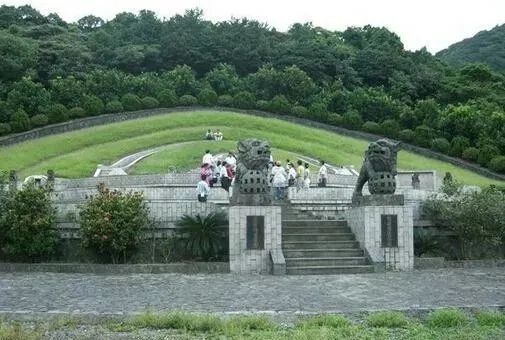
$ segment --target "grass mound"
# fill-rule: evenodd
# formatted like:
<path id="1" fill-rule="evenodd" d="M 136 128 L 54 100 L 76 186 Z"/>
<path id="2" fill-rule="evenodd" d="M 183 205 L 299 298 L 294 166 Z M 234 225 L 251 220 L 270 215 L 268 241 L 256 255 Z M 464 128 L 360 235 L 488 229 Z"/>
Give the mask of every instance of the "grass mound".
<path id="1" fill-rule="evenodd" d="M 0 148 L 0 170 L 17 170 L 21 177 L 36 174 L 43 174 L 49 169 L 54 170 L 59 177 L 75 178 L 91 176 L 98 164 L 109 164 L 127 155 L 150 148 L 167 145 L 167 150 L 151 157 L 140 163 L 134 172 L 139 173 L 153 173 L 166 172 L 169 167 L 175 167 L 183 169 L 196 167 L 205 149 L 209 148 L 215 153 L 221 150 L 234 148 L 234 141 L 254 137 L 268 140 L 274 149 L 278 150 L 281 159 L 292 153 L 299 154 L 325 160 L 336 165 L 352 165 L 359 170 L 363 154 L 368 145 L 367 141 L 353 138 L 272 118 L 257 117 L 238 113 L 206 110 L 173 113 L 89 128 L 41 138 L 6 147 Z M 481 186 L 501 183 L 444 162 L 427 158 L 402 150 L 399 154 L 399 169 L 414 170 L 433 169 L 442 174 L 448 171 L 461 182 Z M 203 141 L 204 132 L 208 129 L 221 129 L 224 135 L 224 142 Z"/>

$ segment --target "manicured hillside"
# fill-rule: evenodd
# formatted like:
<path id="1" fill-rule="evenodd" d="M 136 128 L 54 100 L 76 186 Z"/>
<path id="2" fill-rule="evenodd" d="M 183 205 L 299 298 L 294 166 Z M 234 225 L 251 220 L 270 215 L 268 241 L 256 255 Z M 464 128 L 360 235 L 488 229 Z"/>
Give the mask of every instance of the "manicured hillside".
<path id="1" fill-rule="evenodd" d="M 450 46 L 446 49 L 437 53 L 437 57 L 453 65 L 461 65 L 467 63 L 484 63 L 497 70 L 505 71 L 505 25 L 497 26 L 490 30 L 480 32 L 471 38 L 465 39 Z"/>
<path id="2" fill-rule="evenodd" d="M 49 169 L 53 169 L 59 177 L 73 178 L 91 176 L 97 164 L 110 164 L 122 157 L 151 147 L 174 144 L 165 151 L 146 159 L 137 166 L 135 173 L 164 173 L 171 166 L 179 169 L 196 167 L 205 149 L 210 148 L 213 152 L 226 151 L 235 145 L 232 141 L 252 137 L 262 138 L 270 141 L 274 149 L 274 154 L 283 159 L 293 153 L 324 159 L 334 164 L 360 167 L 363 153 L 368 145 L 366 141 L 352 138 L 271 118 L 254 117 L 238 113 L 204 110 L 200 111 L 174 113 L 90 128 L 42 138 L 7 147 L 0 148 L 0 166 L 2 170 L 18 169 L 21 176 L 44 173 Z M 399 169 L 434 169 L 441 173 L 449 171 L 458 179 L 468 184 L 484 185 L 498 182 L 449 164 L 402 151 L 399 156 Z M 222 142 L 202 141 L 204 133 L 208 128 L 221 129 L 226 139 Z"/>

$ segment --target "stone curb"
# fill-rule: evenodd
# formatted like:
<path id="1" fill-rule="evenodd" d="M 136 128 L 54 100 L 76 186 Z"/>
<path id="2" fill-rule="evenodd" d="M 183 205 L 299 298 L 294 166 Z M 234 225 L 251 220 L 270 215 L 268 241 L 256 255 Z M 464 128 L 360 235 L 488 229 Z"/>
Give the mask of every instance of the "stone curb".
<path id="1" fill-rule="evenodd" d="M 0 272 L 43 272 L 66 273 L 114 274 L 161 274 L 170 273 L 193 274 L 208 274 L 229 273 L 229 262 L 179 262 L 181 263 L 157 264 L 108 264 L 72 263 L 0 263 Z"/>

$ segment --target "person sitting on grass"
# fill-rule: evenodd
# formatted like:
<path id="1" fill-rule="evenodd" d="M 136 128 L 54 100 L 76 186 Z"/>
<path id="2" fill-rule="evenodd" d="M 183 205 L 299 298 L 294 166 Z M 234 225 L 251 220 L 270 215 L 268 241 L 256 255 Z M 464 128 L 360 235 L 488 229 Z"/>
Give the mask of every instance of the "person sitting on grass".
<path id="1" fill-rule="evenodd" d="M 210 188 L 205 175 L 200 175 L 201 180 L 197 183 L 197 189 L 196 187 L 197 193 L 197 198 L 199 202 L 206 202 L 209 194 L 210 192 Z"/>
<path id="2" fill-rule="evenodd" d="M 214 140 L 214 136 L 212 131 L 210 130 L 212 129 L 208 129 L 205 135 L 205 139 L 208 140 Z"/>
<path id="3" fill-rule="evenodd" d="M 217 141 L 222 141 L 223 139 L 223 134 L 218 128 L 214 135 L 214 139 Z"/>

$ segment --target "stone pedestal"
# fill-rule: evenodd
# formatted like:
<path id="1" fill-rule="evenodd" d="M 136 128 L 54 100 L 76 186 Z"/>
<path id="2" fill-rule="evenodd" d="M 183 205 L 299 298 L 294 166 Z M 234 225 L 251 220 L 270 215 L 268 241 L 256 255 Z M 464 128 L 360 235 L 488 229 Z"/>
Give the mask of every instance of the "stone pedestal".
<path id="1" fill-rule="evenodd" d="M 347 213 L 347 217 L 349 225 L 354 233 L 362 248 L 365 249 L 373 263 L 376 265 L 376 269 L 397 270 L 412 270 L 414 266 L 413 237 L 413 212 L 412 207 L 404 204 L 403 195 L 370 195 L 356 198 L 353 202 L 353 206 Z"/>
<path id="2" fill-rule="evenodd" d="M 282 251 L 281 214 L 281 207 L 277 206 L 248 206 L 241 205 L 237 206 L 231 206 L 229 210 L 229 248 L 230 270 L 233 273 L 262 273 L 285 274 L 285 260 Z"/>

